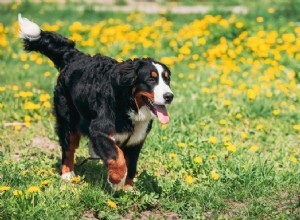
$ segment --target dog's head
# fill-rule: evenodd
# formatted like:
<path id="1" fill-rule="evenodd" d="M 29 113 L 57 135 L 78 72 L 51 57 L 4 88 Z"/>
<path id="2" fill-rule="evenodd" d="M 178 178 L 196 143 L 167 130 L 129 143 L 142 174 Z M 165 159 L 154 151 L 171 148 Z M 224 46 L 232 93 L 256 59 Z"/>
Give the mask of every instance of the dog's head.
<path id="1" fill-rule="evenodd" d="M 169 117 L 165 105 L 171 103 L 173 99 L 174 95 L 170 88 L 170 82 L 171 72 L 167 66 L 150 58 L 145 58 L 143 59 L 137 59 L 123 62 L 119 65 L 118 70 L 119 72 L 117 82 L 119 86 L 123 86 L 130 87 L 132 95 L 135 101 L 137 108 L 140 109 L 145 106 L 149 109 L 152 115 L 157 117 L 162 124 L 165 124 L 169 122 Z"/>

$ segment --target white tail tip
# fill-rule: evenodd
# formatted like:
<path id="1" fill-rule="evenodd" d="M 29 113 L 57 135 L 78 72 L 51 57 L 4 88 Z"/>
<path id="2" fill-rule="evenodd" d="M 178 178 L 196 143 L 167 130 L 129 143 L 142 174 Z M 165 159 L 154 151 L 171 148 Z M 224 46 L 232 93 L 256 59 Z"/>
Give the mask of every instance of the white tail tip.
<path id="1" fill-rule="evenodd" d="M 21 14 L 18 14 L 18 18 L 20 29 L 19 34 L 20 38 L 27 39 L 31 41 L 39 40 L 41 31 L 39 27 L 36 23 L 35 23 L 31 21 L 26 18 L 22 18 Z"/>

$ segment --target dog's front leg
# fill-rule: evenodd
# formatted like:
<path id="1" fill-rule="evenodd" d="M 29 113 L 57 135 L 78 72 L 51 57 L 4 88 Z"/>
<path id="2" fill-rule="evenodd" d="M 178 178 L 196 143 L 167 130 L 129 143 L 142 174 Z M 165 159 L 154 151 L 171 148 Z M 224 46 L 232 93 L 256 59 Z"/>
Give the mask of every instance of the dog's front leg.
<path id="1" fill-rule="evenodd" d="M 108 120 L 96 120 L 91 122 L 90 129 L 90 138 L 92 142 L 94 152 L 103 160 L 107 167 L 108 171 L 108 181 L 114 190 L 121 190 L 124 186 L 127 174 L 127 168 L 125 159 L 122 151 L 115 143 L 112 137 L 114 133 L 114 128 L 111 124 L 107 125 L 103 124 Z M 104 129 L 107 132 L 103 132 Z"/>

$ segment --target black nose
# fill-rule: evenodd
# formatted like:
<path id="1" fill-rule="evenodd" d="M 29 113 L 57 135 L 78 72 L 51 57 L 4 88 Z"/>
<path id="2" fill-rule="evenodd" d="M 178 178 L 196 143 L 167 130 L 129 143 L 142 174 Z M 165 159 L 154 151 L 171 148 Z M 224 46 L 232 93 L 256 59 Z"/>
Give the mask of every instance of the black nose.
<path id="1" fill-rule="evenodd" d="M 174 97 L 174 95 L 172 93 L 168 92 L 163 95 L 164 100 L 165 98 L 166 104 L 170 104 L 172 101 Z"/>

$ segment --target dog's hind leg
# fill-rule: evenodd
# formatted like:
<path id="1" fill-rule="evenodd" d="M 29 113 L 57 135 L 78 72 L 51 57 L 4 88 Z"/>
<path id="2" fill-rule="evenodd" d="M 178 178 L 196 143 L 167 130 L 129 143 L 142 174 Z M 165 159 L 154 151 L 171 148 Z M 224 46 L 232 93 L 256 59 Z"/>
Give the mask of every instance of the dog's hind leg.
<path id="1" fill-rule="evenodd" d="M 58 135 L 62 151 L 62 178 L 69 181 L 74 175 L 74 161 L 75 151 L 79 144 L 80 138 L 80 134 L 78 130 L 79 115 L 76 109 L 71 100 L 71 98 L 64 94 L 58 89 L 56 89 L 54 95 L 54 111 L 56 119 L 56 131 Z"/>

